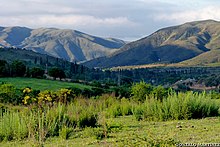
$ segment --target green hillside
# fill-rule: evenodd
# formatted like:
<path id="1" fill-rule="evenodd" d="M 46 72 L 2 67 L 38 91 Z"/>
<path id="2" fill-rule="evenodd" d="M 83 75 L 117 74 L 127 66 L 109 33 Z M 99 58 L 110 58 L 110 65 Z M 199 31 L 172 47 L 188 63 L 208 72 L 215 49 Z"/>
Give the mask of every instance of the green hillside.
<path id="1" fill-rule="evenodd" d="M 45 28 L 34 29 L 23 27 L 1 27 L 0 32 L 0 46 L 7 47 L 25 48 L 36 52 L 41 53 L 60 58 L 62 58 L 68 61 L 81 61 L 90 60 L 99 57 L 105 56 L 110 54 L 116 51 L 126 43 L 122 40 L 111 38 L 103 38 L 94 36 L 87 34 L 74 30 L 67 29 Z"/>
<path id="2" fill-rule="evenodd" d="M 48 64 L 48 66 L 61 66 L 64 62 L 68 62 L 63 60 L 64 59 L 57 58 L 43 54 L 37 53 L 30 50 L 15 48 L 0 48 L 0 58 L 1 60 L 5 60 L 10 63 L 11 62 L 15 60 L 19 60 L 24 61 L 26 65 L 33 66 L 41 66 L 45 67 L 46 64 Z"/>
<path id="3" fill-rule="evenodd" d="M 156 63 L 178 63 L 195 57 L 206 52 L 220 48 L 220 22 L 215 21 L 211 20 L 201 21 L 191 22 L 180 25 L 161 29 L 146 37 L 136 41 L 129 43 L 124 46 L 118 51 L 109 56 L 96 59 L 85 63 L 86 66 L 95 67 L 115 67 L 119 66 L 142 65 Z"/>
<path id="4" fill-rule="evenodd" d="M 207 52 L 206 52 L 195 57 L 191 59 L 184 61 L 179 64 L 181 64 L 185 66 L 219 66 L 220 64 L 220 50 L 212 50 Z"/>

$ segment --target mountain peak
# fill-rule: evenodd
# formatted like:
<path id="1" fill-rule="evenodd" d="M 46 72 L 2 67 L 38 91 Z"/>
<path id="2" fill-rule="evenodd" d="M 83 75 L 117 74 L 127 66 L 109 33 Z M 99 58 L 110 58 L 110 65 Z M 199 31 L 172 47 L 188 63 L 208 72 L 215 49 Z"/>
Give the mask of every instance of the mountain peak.
<path id="1" fill-rule="evenodd" d="M 85 64 L 88 66 L 106 67 L 121 66 L 134 65 L 138 65 L 156 63 L 176 63 L 192 58 L 205 52 L 220 48 L 220 22 L 213 20 L 205 20 L 201 21 L 189 22 L 181 25 L 164 28 L 157 31 L 146 37 L 136 41 L 127 44 L 118 51 L 107 57 L 91 61 Z"/>
<path id="2" fill-rule="evenodd" d="M 44 28 L 32 29 L 24 27 L 14 26 L 16 27 L 0 27 L 0 46 L 25 48 L 37 52 L 46 54 L 65 59 L 71 61 L 79 61 L 90 60 L 99 57 L 105 56 L 110 54 L 114 52 L 124 45 L 125 42 L 117 39 L 113 40 L 109 40 L 104 38 L 94 36 L 75 30 L 66 29 L 50 28 Z"/>
<path id="3" fill-rule="evenodd" d="M 195 25 L 198 24 L 207 24 L 214 23 L 218 23 L 220 22 L 212 19 L 208 19 L 206 20 L 202 20 L 190 22 L 185 23 L 182 25 L 187 24 Z"/>

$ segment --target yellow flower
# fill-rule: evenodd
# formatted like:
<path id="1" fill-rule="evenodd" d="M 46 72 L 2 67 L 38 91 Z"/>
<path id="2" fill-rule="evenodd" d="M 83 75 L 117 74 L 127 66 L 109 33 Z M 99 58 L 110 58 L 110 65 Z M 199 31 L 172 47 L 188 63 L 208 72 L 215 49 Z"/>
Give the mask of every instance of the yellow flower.
<path id="1" fill-rule="evenodd" d="M 47 96 L 46 100 L 48 101 L 52 101 L 52 98 L 49 96 Z"/>
<path id="2" fill-rule="evenodd" d="M 25 88 L 23 91 L 23 93 L 30 93 L 32 90 L 29 88 Z"/>
<path id="3" fill-rule="evenodd" d="M 30 99 L 30 96 L 25 96 L 24 99 L 26 100 Z"/>
<path id="4" fill-rule="evenodd" d="M 22 100 L 24 104 L 27 104 L 27 101 L 26 100 Z"/>

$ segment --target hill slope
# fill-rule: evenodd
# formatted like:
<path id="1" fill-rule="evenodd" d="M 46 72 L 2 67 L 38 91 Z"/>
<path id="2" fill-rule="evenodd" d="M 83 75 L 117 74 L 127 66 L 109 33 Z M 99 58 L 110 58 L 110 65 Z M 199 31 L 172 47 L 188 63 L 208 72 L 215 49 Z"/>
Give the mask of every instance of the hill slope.
<path id="1" fill-rule="evenodd" d="M 171 27 L 165 28 L 157 31 L 149 36 L 136 41 L 130 43 L 121 48 L 120 50 L 114 53 L 109 56 L 95 59 L 84 64 L 91 67 L 112 67 L 117 66 L 138 65 L 154 63 L 177 63 L 197 56 L 201 54 L 211 50 L 220 49 L 220 22 L 215 21 L 211 20 L 207 20 L 205 21 L 190 22 L 182 25 Z"/>
<path id="2" fill-rule="evenodd" d="M 71 65 L 76 64 L 65 60 L 61 59 L 51 56 L 44 54 L 38 53 L 30 50 L 15 48 L 4 48 L 0 47 L 0 60 L 4 60 L 8 62 L 9 63 L 11 63 L 16 60 L 20 60 L 20 61 L 24 62 L 27 67 L 40 67 L 44 69 L 46 69 L 46 65 L 48 68 L 55 67 L 59 67 L 63 69 L 64 70 L 69 70 Z"/>
<path id="3" fill-rule="evenodd" d="M 79 61 L 90 60 L 99 57 L 105 56 L 110 54 L 116 51 L 126 43 L 121 40 L 112 38 L 106 39 L 89 35 L 78 31 L 73 30 L 63 29 L 47 28 L 33 29 L 22 27 L 0 27 L 0 46 L 5 47 L 13 47 L 24 48 L 38 52 L 46 54 L 65 59 L 69 61 Z"/>
<path id="4" fill-rule="evenodd" d="M 202 66 L 215 66 L 213 65 L 219 66 L 220 64 L 220 49 L 214 49 L 216 50 L 212 50 L 199 55 L 191 59 L 190 59 L 179 63 L 185 66 L 199 66 L 197 65 Z"/>

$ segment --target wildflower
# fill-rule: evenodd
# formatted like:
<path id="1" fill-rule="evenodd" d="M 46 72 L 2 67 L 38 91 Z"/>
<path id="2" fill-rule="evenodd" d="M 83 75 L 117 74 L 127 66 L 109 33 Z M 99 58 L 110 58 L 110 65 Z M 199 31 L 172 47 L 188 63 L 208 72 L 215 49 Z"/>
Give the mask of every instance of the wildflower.
<path id="1" fill-rule="evenodd" d="M 27 100 L 23 100 L 21 101 L 25 104 L 27 104 Z"/>
<path id="2" fill-rule="evenodd" d="M 52 102 L 52 98 L 49 96 L 47 96 L 46 100 L 50 102 L 51 100 Z"/>
<path id="3" fill-rule="evenodd" d="M 26 100 L 30 99 L 30 96 L 25 96 L 24 99 Z"/>
<path id="4" fill-rule="evenodd" d="M 30 93 L 32 90 L 29 88 L 25 88 L 23 91 L 23 93 Z"/>

